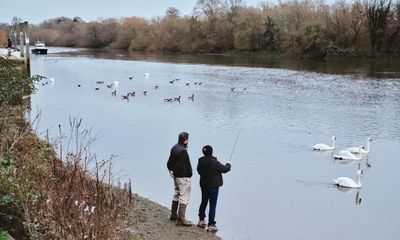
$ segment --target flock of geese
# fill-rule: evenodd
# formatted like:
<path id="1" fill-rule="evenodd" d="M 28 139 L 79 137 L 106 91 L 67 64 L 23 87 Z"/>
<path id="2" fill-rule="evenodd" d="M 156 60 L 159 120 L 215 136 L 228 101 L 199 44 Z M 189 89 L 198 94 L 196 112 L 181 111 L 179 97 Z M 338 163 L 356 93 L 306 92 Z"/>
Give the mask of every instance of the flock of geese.
<path id="1" fill-rule="evenodd" d="M 346 148 L 338 153 L 333 155 L 334 159 L 343 160 L 360 161 L 365 157 L 369 155 L 372 138 L 368 136 L 367 143 L 367 147 L 362 146 Z M 358 164 L 357 177 L 355 182 L 352 178 L 344 177 L 340 177 L 332 180 L 337 185 L 341 187 L 354 188 L 361 188 L 361 181 L 360 179 L 362 172 L 360 169 L 360 163 Z M 334 151 L 336 148 L 336 138 L 334 135 L 332 138 L 332 145 L 330 146 L 326 144 L 322 143 L 316 144 L 312 147 L 314 151 Z"/>

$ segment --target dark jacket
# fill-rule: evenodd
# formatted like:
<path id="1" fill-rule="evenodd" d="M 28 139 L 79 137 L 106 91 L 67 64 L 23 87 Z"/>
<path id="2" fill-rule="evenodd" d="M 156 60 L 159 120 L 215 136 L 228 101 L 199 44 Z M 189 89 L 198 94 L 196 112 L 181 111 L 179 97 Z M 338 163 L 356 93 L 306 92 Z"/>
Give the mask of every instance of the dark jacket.
<path id="1" fill-rule="evenodd" d="M 203 188 L 215 188 L 219 187 L 223 185 L 223 181 L 222 174 L 223 173 L 229 172 L 231 168 L 231 164 L 228 163 L 224 165 L 219 162 L 216 157 L 211 156 L 207 156 L 209 157 L 204 156 L 204 157 L 199 158 L 197 169 L 198 172 L 200 176 L 200 187 Z"/>
<path id="2" fill-rule="evenodd" d="M 188 178 L 192 177 L 192 169 L 189 157 L 186 149 L 184 145 L 182 144 L 177 143 L 172 147 L 169 158 L 167 163 L 167 167 L 169 171 L 173 171 L 175 177 L 181 178 L 184 177 L 188 177 Z"/>

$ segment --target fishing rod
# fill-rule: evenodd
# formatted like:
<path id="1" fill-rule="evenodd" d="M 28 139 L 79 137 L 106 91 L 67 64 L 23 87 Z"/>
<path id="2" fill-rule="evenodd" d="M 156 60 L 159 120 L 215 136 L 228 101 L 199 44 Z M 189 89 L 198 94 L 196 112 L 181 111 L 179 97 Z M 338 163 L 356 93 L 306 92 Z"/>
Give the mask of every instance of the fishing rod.
<path id="1" fill-rule="evenodd" d="M 241 132 L 241 130 L 240 128 L 234 144 L 230 157 L 228 162 L 232 162 L 231 161 L 234 151 L 235 150 L 238 139 Z"/>

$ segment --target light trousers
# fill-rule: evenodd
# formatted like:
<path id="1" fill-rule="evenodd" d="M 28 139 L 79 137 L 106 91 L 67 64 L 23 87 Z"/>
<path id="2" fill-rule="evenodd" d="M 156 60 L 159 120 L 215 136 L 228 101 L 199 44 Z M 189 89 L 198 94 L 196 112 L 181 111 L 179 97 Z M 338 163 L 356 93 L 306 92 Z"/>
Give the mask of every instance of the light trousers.
<path id="1" fill-rule="evenodd" d="M 174 178 L 174 187 L 175 193 L 173 197 L 173 201 L 179 201 L 179 203 L 187 205 L 189 203 L 191 190 L 191 182 L 190 178 Z"/>

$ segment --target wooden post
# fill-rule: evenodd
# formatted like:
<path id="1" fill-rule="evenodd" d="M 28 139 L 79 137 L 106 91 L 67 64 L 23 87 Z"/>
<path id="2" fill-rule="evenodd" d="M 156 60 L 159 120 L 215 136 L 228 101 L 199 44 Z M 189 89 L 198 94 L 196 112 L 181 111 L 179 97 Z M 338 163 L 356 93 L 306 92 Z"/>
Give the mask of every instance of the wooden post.
<path id="1" fill-rule="evenodd" d="M 20 33 L 19 37 L 20 39 L 20 43 L 19 41 L 20 45 L 20 56 L 23 57 L 24 57 L 24 44 L 23 33 L 20 29 L 19 33 Z"/>
<path id="2" fill-rule="evenodd" d="M 29 38 L 26 30 L 25 32 L 25 42 L 26 46 L 25 51 L 26 49 L 25 54 L 26 54 L 25 59 L 25 65 L 27 73 L 27 74 L 30 78 L 31 74 L 30 67 L 30 52 L 29 47 L 30 43 Z"/>

